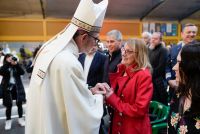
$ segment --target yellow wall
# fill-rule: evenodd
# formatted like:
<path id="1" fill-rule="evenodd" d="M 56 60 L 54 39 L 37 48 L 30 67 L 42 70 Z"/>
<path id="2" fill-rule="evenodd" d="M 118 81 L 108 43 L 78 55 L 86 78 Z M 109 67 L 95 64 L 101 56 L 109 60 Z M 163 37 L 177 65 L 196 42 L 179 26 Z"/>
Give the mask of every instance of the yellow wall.
<path id="1" fill-rule="evenodd" d="M 101 35 L 101 39 L 105 40 L 105 37 L 106 33 L 110 31 L 111 30 L 116 29 L 122 32 L 123 37 L 125 40 L 131 37 L 140 37 L 141 30 L 141 26 L 142 27 L 140 22 L 135 20 L 126 21 L 112 20 L 114 21 L 105 20 L 103 26 L 103 27 L 100 34 Z"/>
<path id="2" fill-rule="evenodd" d="M 0 19 L 0 41 L 28 41 L 26 42 L 35 41 L 46 41 L 63 29 L 70 21 L 71 20 L 57 19 L 44 19 L 46 20 L 40 19 Z M 144 23 L 137 20 L 129 20 L 125 21 L 115 20 L 105 20 L 100 34 L 100 38 L 104 41 L 106 36 L 105 36 L 107 32 L 113 29 L 117 29 L 121 31 L 125 40 L 131 37 L 141 37 L 142 29 L 142 23 Z M 181 23 L 176 22 L 174 22 L 178 24 L 178 34 L 177 36 L 169 37 L 165 37 L 164 35 L 164 40 L 166 44 L 174 42 L 174 43 L 178 42 L 181 38 L 180 36 L 181 28 Z M 200 23 L 197 21 L 189 21 L 195 23 L 196 23 L 199 28 L 198 39 L 200 39 Z M 186 23 L 188 22 L 184 22 L 182 23 Z M 162 22 L 165 23 L 167 22 Z"/>
<path id="3" fill-rule="evenodd" d="M 0 41 L 39 41 L 37 40 L 41 41 L 44 40 L 43 25 L 43 21 L 41 20 L 29 20 L 11 19 L 0 19 Z"/>

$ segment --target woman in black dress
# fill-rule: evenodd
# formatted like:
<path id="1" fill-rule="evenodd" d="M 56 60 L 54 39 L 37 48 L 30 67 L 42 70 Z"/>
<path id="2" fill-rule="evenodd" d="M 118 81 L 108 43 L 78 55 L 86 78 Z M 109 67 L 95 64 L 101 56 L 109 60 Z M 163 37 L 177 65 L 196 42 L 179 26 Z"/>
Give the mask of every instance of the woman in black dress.
<path id="1" fill-rule="evenodd" d="M 200 43 L 194 43 L 189 45 L 185 45 L 182 49 L 177 58 L 177 64 L 173 67 L 173 71 L 174 69 L 176 73 L 176 80 L 178 84 L 178 88 L 176 94 L 172 100 L 170 104 L 170 114 L 168 122 L 168 134 L 200 134 Z"/>

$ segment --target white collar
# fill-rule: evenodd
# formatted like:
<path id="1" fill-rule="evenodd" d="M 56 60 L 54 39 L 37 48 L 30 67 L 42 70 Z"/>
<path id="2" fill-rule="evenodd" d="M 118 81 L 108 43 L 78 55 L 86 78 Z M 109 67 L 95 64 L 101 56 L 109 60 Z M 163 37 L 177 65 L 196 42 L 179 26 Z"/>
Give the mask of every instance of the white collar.
<path id="1" fill-rule="evenodd" d="M 183 43 L 182 41 L 182 48 L 185 44 L 184 41 Z"/>
<path id="2" fill-rule="evenodd" d="M 66 47 L 69 51 L 71 51 L 78 59 L 79 55 L 79 51 L 78 47 L 76 43 L 72 38 L 69 43 Z"/>

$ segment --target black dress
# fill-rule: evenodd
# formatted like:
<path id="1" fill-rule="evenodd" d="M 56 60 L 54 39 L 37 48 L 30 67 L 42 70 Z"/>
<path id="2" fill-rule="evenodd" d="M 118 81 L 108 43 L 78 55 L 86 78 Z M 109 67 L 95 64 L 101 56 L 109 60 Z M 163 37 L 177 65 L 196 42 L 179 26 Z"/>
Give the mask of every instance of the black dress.
<path id="1" fill-rule="evenodd" d="M 173 98 L 171 101 L 170 108 L 170 114 L 168 120 L 168 134 L 200 134 L 200 113 L 196 113 L 192 112 L 190 108 L 188 108 L 184 113 L 183 110 L 183 106 L 185 98 L 184 96 L 181 96 L 177 93 Z"/>

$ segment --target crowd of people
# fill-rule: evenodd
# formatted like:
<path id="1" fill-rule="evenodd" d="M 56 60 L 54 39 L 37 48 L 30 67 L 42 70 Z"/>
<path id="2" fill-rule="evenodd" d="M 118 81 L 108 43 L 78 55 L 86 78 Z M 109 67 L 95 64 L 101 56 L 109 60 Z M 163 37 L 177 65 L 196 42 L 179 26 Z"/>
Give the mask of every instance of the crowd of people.
<path id="1" fill-rule="evenodd" d="M 32 73 L 29 91 L 26 97 L 22 81 L 20 76 L 24 74 L 23 69 L 13 55 L 9 54 L 5 55 L 3 63 L 0 68 L 0 74 L 3 78 L 1 83 L 1 87 L 3 92 L 3 104 L 6 108 L 6 115 L 5 130 L 11 129 L 11 118 L 12 100 L 16 99 L 19 117 L 18 121 L 21 126 L 25 126 L 25 134 L 53 134 L 57 133 L 62 134 L 134 134 L 151 134 L 152 130 L 149 115 L 149 108 L 151 100 L 160 102 L 165 105 L 170 107 L 168 122 L 167 133 L 172 134 L 178 133 L 185 134 L 196 134 L 200 133 L 200 86 L 199 82 L 200 74 L 200 44 L 195 39 L 198 29 L 194 24 L 186 24 L 182 29 L 181 35 L 182 41 L 178 44 L 171 45 L 171 48 L 167 48 L 160 32 L 156 32 L 150 33 L 146 31 L 142 34 L 142 38 L 132 38 L 125 41 L 121 32 L 116 29 L 107 32 L 105 45 L 108 51 L 102 51 L 99 47 L 99 34 L 104 18 L 108 2 L 109 1 L 105 0 L 95 5 L 91 0 L 82 0 L 79 5 L 69 25 L 55 37 L 46 43 L 39 49 L 35 53 L 33 62 L 25 70 Z M 23 111 L 22 104 L 26 102 L 27 97 L 26 126 L 22 115 Z M 94 6 L 100 6 L 99 10 L 94 10 Z M 90 19 L 87 18 L 88 14 L 92 14 Z"/>

